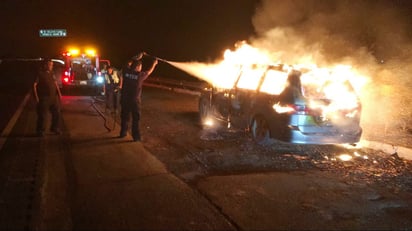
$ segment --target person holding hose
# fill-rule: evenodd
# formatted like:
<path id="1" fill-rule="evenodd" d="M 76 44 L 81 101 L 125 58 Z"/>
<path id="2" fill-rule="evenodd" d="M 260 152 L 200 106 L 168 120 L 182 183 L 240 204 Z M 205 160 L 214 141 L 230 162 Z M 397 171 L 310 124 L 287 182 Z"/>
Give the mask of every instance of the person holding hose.
<path id="1" fill-rule="evenodd" d="M 157 59 L 154 59 L 150 68 L 146 71 L 142 71 L 142 62 L 141 58 L 145 52 L 139 53 L 140 59 L 135 59 L 132 64 L 130 68 L 126 68 L 122 74 L 122 83 L 121 90 L 122 88 L 121 99 L 121 128 L 119 137 L 122 138 L 126 136 L 128 129 L 128 125 L 131 114 L 132 120 L 132 124 L 131 129 L 133 141 L 141 141 L 141 136 L 140 132 L 139 123 L 141 115 L 140 108 L 141 110 L 141 98 L 143 82 L 146 80 L 153 71 L 158 63 Z"/>

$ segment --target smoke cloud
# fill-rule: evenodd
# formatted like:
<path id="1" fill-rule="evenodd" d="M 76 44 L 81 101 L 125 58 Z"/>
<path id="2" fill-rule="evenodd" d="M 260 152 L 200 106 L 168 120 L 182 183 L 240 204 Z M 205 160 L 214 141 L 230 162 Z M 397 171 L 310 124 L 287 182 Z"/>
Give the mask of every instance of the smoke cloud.
<path id="1" fill-rule="evenodd" d="M 412 133 L 412 94 L 410 90 L 412 86 L 412 80 L 409 76 L 412 70 L 411 17 L 407 15 L 411 5 L 406 1 L 363 0 L 355 1 L 305 0 L 263 0 L 259 5 L 252 20 L 257 35 L 249 39 L 252 46 L 271 52 L 272 59 L 289 64 L 312 62 L 322 67 L 337 64 L 348 64 L 370 79 L 369 83 L 365 86 L 360 95 L 363 106 L 362 123 L 364 130 L 364 137 L 369 138 L 379 137 L 402 133 Z"/>

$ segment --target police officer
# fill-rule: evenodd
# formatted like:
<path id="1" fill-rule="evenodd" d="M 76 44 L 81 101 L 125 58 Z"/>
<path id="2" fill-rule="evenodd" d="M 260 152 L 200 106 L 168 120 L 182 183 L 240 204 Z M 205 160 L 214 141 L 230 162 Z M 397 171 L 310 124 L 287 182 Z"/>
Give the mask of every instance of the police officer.
<path id="1" fill-rule="evenodd" d="M 140 141 L 141 137 L 139 128 L 139 124 L 140 116 L 142 87 L 144 80 L 146 80 L 153 71 L 158 62 L 157 59 L 154 60 L 151 67 L 146 71 L 142 71 L 142 59 L 134 60 L 130 68 L 125 69 L 122 75 L 122 84 L 121 107 L 121 123 L 120 138 L 125 137 L 127 133 L 129 120 L 131 113 L 132 119 L 132 128 L 131 126 L 133 141 Z"/>
<path id="2" fill-rule="evenodd" d="M 51 125 L 50 129 L 53 133 L 57 134 L 61 134 L 59 125 L 60 115 L 60 103 L 61 93 L 54 75 L 53 68 L 53 60 L 47 59 L 41 69 L 37 75 L 36 79 L 33 86 L 34 95 L 37 103 L 37 119 L 36 130 L 38 136 L 44 136 L 45 126 L 45 120 L 48 110 L 51 114 Z"/>

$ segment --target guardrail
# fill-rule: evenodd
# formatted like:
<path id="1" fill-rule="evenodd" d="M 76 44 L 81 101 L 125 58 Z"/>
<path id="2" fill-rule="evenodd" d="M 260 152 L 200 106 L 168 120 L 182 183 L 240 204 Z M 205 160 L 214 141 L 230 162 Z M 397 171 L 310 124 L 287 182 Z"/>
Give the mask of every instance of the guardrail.
<path id="1" fill-rule="evenodd" d="M 144 85 L 158 87 L 170 90 L 175 91 L 191 94 L 200 95 L 200 91 L 204 89 L 204 88 L 208 86 L 208 83 L 200 81 L 197 82 L 193 81 L 176 80 L 163 78 L 159 77 L 149 77 L 144 83 Z"/>

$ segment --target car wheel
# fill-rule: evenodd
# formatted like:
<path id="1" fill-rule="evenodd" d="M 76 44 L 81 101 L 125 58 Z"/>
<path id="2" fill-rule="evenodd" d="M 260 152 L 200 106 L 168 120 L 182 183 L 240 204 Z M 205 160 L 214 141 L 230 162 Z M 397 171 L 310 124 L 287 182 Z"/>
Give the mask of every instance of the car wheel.
<path id="1" fill-rule="evenodd" d="M 270 136 L 269 125 L 266 119 L 262 116 L 257 116 L 252 120 L 251 129 L 252 136 L 255 141 L 256 142 L 261 145 L 265 145 L 269 144 L 270 140 Z"/>

